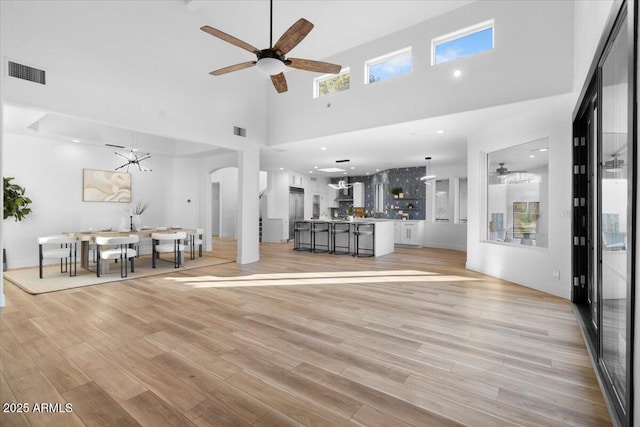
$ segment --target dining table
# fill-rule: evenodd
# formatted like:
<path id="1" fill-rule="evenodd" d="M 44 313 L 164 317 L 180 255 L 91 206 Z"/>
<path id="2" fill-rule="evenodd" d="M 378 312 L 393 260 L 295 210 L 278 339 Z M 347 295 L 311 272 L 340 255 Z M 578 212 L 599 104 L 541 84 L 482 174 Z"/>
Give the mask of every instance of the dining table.
<path id="1" fill-rule="evenodd" d="M 152 233 L 170 233 L 185 232 L 188 239 L 193 239 L 196 232 L 196 228 L 173 227 L 143 227 L 138 230 L 116 230 L 112 229 L 88 230 L 62 233 L 71 236 L 75 236 L 81 243 L 81 267 L 89 270 L 90 264 L 89 249 L 91 244 L 95 244 L 95 240 L 97 236 L 108 237 L 112 237 L 136 235 L 141 239 L 151 239 Z"/>

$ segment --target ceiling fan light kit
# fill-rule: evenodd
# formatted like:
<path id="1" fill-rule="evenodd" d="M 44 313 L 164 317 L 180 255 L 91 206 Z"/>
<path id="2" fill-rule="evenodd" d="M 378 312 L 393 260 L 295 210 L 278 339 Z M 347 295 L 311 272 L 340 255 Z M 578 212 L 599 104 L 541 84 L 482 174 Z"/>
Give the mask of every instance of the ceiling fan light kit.
<path id="1" fill-rule="evenodd" d="M 288 88 L 284 74 L 284 70 L 288 67 L 309 71 L 331 74 L 338 74 L 341 69 L 340 65 L 319 61 L 296 58 L 285 58 L 286 54 L 301 42 L 313 28 L 313 24 L 302 17 L 286 31 L 274 45 L 272 45 L 273 35 L 273 0 L 270 0 L 270 48 L 260 50 L 249 44 L 217 29 L 206 25 L 200 29 L 213 36 L 250 52 L 256 55 L 256 60 L 233 65 L 212 71 L 208 74 L 217 76 L 256 66 L 262 72 L 270 76 L 275 89 L 279 93 L 287 92 Z"/>

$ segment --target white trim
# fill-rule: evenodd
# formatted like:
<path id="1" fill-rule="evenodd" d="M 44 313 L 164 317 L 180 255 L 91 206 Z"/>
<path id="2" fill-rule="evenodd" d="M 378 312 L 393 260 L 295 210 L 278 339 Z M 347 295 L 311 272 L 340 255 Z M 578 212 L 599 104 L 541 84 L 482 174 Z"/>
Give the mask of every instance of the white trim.
<path id="1" fill-rule="evenodd" d="M 432 39 L 431 44 L 431 65 L 441 65 L 436 63 L 435 50 L 437 46 L 443 43 L 458 39 L 491 28 L 492 30 L 492 49 L 495 48 L 495 21 L 492 19 L 449 33 Z"/>
<path id="2" fill-rule="evenodd" d="M 413 70 L 413 66 L 412 47 L 410 46 L 405 48 L 394 51 L 381 56 L 376 57 L 372 59 L 365 61 L 364 66 L 364 84 L 366 85 L 370 84 L 369 79 L 369 69 L 372 65 L 376 65 L 387 61 L 396 57 L 402 56 L 408 53 L 411 55 L 412 65 L 412 72 Z"/>
<path id="3" fill-rule="evenodd" d="M 350 74 L 350 67 L 343 67 L 338 74 L 327 74 L 313 78 L 313 98 L 315 99 L 320 97 L 319 90 L 319 84 L 324 81 L 339 77 L 346 74 Z"/>

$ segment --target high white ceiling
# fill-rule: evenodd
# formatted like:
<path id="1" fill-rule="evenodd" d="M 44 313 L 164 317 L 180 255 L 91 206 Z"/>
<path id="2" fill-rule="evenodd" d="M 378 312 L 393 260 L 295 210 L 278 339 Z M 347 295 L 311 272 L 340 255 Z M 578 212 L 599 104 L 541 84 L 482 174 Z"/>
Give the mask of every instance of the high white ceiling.
<path id="1" fill-rule="evenodd" d="M 347 168 L 348 175 L 362 175 L 379 169 L 423 165 L 425 156 L 433 156 L 432 164 L 460 164 L 466 162 L 467 138 L 470 133 L 489 120 L 495 119 L 492 111 L 475 111 L 295 142 L 264 148 L 261 154 L 261 170 L 275 170 L 282 169 L 316 173 L 314 167 L 334 166 L 337 159 L 353 159 Z M 260 48 L 268 47 L 269 40 L 269 1 L 166 0 L 187 11 L 189 19 L 176 19 L 176 27 L 150 24 L 159 17 L 150 16 L 149 21 L 131 23 L 132 17 L 122 17 L 122 32 L 132 25 L 140 30 L 130 42 L 134 46 L 143 41 L 146 47 L 141 50 L 138 45 L 136 60 L 150 64 L 161 73 L 171 73 L 184 80 L 182 72 L 204 74 L 210 70 L 253 59 L 250 53 L 199 31 L 197 26 L 210 25 Z M 466 5 L 474 1 L 434 0 L 423 1 L 411 0 L 338 1 L 296 0 L 274 0 L 274 43 L 283 32 L 299 18 L 304 17 L 315 25 L 313 31 L 291 52 L 291 56 L 320 60 L 390 34 Z M 74 123 L 72 118 L 15 111 L 5 117 L 5 126 L 12 131 L 20 131 L 20 122 L 31 126 L 27 132 L 37 131 L 33 124 L 39 120 L 49 137 L 73 138 L 90 129 L 95 135 L 108 134 L 131 133 L 127 130 L 108 129 L 102 124 L 98 130 L 82 120 Z M 187 154 L 211 152 L 211 145 L 172 140 L 147 134 L 142 138 L 139 133 L 138 140 L 148 141 L 148 151 L 164 154 Z M 118 29 L 99 25 L 86 34 L 87 42 L 93 45 Z M 121 43 L 114 41 L 112 46 L 100 54 L 113 54 L 106 64 L 114 64 Z M 192 42 L 187 49 L 179 35 L 192 28 L 188 40 Z M 81 5 L 82 13 L 90 13 L 90 1 Z M 443 135 L 435 132 L 440 129 L 447 130 Z M 98 137 L 93 139 L 97 143 L 105 142 Z M 95 61 L 95 53 L 86 52 Z M 38 1 L 32 1 L 33 7 L 38 7 Z M 175 52 L 173 58 L 165 52 Z M 338 176 L 342 174 L 325 174 L 325 176 Z M 270 84 L 265 76 L 265 85 Z M 12 120 L 21 116 L 21 121 Z"/>

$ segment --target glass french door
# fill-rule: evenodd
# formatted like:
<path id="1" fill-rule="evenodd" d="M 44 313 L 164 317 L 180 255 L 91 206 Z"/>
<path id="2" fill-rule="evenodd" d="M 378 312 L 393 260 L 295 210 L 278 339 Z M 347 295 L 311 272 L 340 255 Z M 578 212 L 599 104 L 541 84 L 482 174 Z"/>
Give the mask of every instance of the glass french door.
<path id="1" fill-rule="evenodd" d="M 633 164 L 637 150 L 637 140 L 635 135 L 636 99 L 635 87 L 636 59 L 633 53 L 637 49 L 636 33 L 635 2 L 623 1 L 607 31 L 607 41 L 594 60 L 594 72 L 590 75 L 574 119 L 573 160 L 573 285 L 572 300 L 578 309 L 587 341 L 592 351 L 602 383 L 606 398 L 613 408 L 620 425 L 631 426 L 633 421 L 633 324 L 635 275 L 634 268 L 636 246 L 634 237 L 635 201 L 637 173 Z"/>
<path id="2" fill-rule="evenodd" d="M 627 374 L 628 342 L 628 332 L 630 321 L 628 317 L 628 305 L 631 264 L 629 241 L 631 226 L 631 210 L 629 138 L 629 50 L 626 28 L 626 16 L 620 22 L 612 42 L 601 63 L 600 69 L 601 81 L 600 138 L 598 146 L 598 182 L 597 219 L 598 277 L 601 289 L 601 322 L 600 326 L 601 352 L 600 362 L 608 380 L 623 410 L 627 411 L 629 378 Z"/>

